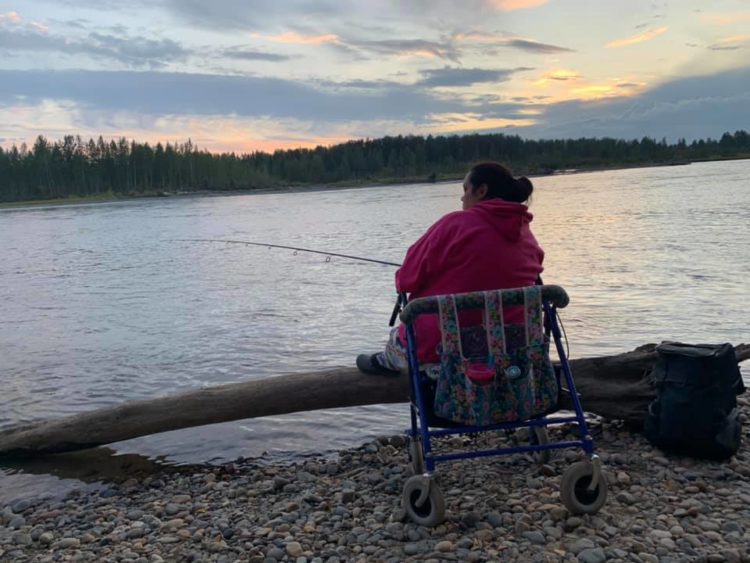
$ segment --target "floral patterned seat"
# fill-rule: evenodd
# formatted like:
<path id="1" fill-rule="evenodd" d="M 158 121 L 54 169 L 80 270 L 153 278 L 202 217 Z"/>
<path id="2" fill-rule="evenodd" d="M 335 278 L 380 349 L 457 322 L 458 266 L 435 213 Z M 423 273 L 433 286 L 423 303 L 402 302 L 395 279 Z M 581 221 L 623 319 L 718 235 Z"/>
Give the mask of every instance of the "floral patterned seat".
<path id="1" fill-rule="evenodd" d="M 454 295 L 437 296 L 442 336 L 441 362 L 435 390 L 434 415 L 464 425 L 477 426 L 536 418 L 557 409 L 558 384 L 549 355 L 549 340 L 545 334 L 541 289 L 538 285 L 519 289 L 490 291 L 463 295 L 464 301 L 468 297 L 484 308 L 484 331 L 486 346 L 481 346 L 481 330 L 461 331 Z M 507 293 L 506 303 L 515 301 L 524 311 L 524 325 L 505 325 L 503 321 L 503 293 Z M 474 374 L 483 374 L 480 379 Z"/>

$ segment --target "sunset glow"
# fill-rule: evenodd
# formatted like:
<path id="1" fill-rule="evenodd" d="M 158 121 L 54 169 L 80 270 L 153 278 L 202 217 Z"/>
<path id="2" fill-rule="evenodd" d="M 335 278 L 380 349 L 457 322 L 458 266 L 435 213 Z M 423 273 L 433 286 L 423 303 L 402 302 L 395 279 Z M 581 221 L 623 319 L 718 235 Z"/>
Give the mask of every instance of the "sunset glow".
<path id="1" fill-rule="evenodd" d="M 585 0 L 467 0 L 461 4 L 435 3 L 428 10 L 417 3 L 352 1 L 344 8 L 335 0 L 313 0 L 295 5 L 258 0 L 250 7 L 242 0 L 184 3 L 121 4 L 107 11 L 95 0 L 42 0 L 35 2 L 0 1 L 0 147 L 33 143 L 37 136 L 127 137 L 149 142 L 187 140 L 211 151 L 251 151 L 314 146 L 389 135 L 505 132 L 530 138 L 596 135 L 716 137 L 735 127 L 748 127 L 750 79 L 750 12 L 741 0 L 718 0 L 709 4 L 692 0 L 667 5 L 663 0 L 612 0 L 593 10 Z"/>
<path id="2" fill-rule="evenodd" d="M 659 27 L 661 28 L 654 29 L 623 39 L 610 42 L 605 45 L 608 48 L 621 48 L 649 41 L 667 32 L 668 28 L 666 27 Z"/>

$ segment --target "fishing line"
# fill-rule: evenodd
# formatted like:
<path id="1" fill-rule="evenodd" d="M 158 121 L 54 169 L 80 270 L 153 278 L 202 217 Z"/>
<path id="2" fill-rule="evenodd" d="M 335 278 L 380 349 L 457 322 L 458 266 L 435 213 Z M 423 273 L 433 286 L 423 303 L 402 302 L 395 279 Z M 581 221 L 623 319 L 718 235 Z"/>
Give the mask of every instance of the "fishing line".
<path id="1" fill-rule="evenodd" d="M 330 262 L 330 257 L 336 257 L 391 266 L 401 267 L 401 264 L 397 263 L 358 256 L 344 254 L 284 245 L 240 240 L 214 239 L 172 239 L 176 242 L 203 242 L 233 244 L 239 244 L 271 248 L 277 248 L 290 250 L 294 251 L 294 256 L 299 252 L 304 252 L 323 255 L 327 257 L 326 262 Z M 395 321 L 403 306 L 406 302 L 406 298 L 405 294 L 399 294 L 390 321 L 389 325 L 394 326 Z M 558 311 L 556 309 L 555 313 L 561 327 L 568 354 L 569 356 L 569 344 L 563 323 Z M 540 285 L 543 283 L 540 276 L 536 282 Z"/>
<path id="2" fill-rule="evenodd" d="M 400 267 L 402 264 L 392 262 L 357 256 L 298 247 L 258 242 L 239 240 L 211 239 L 173 239 L 177 242 L 205 242 L 248 245 L 271 248 L 277 248 L 293 250 L 295 255 L 299 252 L 306 252 L 328 256 L 326 262 L 330 262 L 330 257 L 336 257 L 374 263 L 385 265 Z"/>

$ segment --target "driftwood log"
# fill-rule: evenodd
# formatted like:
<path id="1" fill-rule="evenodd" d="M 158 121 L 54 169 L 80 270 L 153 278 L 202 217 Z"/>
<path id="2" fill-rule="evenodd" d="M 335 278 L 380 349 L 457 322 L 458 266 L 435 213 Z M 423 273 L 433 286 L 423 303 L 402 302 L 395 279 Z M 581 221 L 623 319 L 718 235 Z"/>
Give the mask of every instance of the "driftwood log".
<path id="1" fill-rule="evenodd" d="M 53 420 L 6 428 L 0 431 L 0 458 L 25 457 L 83 449 L 167 431 L 222 422 L 307 411 L 367 405 L 406 402 L 408 398 L 408 382 L 405 376 L 393 378 L 363 375 L 354 367 L 342 367 L 316 372 L 293 374 L 207 388 L 168 397 L 132 402 Z M 585 410 L 603 417 L 639 424 L 656 392 L 648 375 L 656 358 L 655 345 L 649 344 L 618 355 L 571 360 L 572 371 Z M 735 346 L 738 363 L 750 357 L 750 345 Z"/>

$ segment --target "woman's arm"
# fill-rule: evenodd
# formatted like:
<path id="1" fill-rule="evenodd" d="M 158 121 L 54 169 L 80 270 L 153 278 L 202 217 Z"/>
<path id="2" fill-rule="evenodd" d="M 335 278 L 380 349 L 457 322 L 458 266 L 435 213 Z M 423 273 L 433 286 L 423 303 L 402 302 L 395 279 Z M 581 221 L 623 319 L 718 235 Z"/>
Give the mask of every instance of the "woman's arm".
<path id="1" fill-rule="evenodd" d="M 396 289 L 400 293 L 404 292 L 408 293 L 417 292 L 428 283 L 431 276 L 438 271 L 448 242 L 448 232 L 452 223 L 451 217 L 461 212 L 456 212 L 445 216 L 431 226 L 408 250 L 402 266 L 395 274 Z"/>

